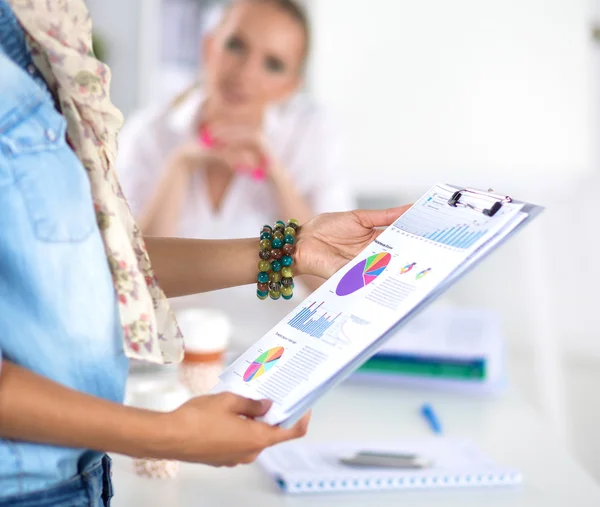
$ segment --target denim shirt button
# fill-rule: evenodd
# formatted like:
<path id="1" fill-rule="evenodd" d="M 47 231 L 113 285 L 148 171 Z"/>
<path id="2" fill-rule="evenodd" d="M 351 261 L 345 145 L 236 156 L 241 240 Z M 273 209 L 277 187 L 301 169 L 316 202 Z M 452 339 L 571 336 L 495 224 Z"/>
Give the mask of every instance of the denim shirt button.
<path id="1" fill-rule="evenodd" d="M 33 64 L 29 64 L 28 66 L 27 64 L 27 72 L 32 76 L 36 74 L 36 68 Z"/>
<path id="2" fill-rule="evenodd" d="M 45 133 L 46 136 L 49 141 L 54 142 L 57 140 L 57 135 L 55 130 L 50 128 L 46 130 Z"/>

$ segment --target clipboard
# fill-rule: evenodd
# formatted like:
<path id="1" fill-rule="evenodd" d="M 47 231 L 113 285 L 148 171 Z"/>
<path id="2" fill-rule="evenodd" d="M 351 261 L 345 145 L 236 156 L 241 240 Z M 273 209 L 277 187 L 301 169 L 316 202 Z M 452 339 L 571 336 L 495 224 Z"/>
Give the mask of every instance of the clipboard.
<path id="1" fill-rule="evenodd" d="M 449 208 L 468 208 L 474 213 L 489 217 L 495 216 L 502 208 L 507 203 L 523 204 L 521 220 L 506 233 L 489 241 L 475 251 L 466 262 L 449 276 L 419 304 L 399 320 L 376 341 L 365 349 L 363 353 L 334 375 L 316 391 L 308 395 L 289 410 L 290 416 L 279 425 L 288 428 L 292 426 L 328 391 L 346 379 L 365 362 L 376 353 L 379 348 L 401 328 L 422 312 L 442 294 L 476 267 L 493 251 L 506 242 L 542 213 L 545 208 L 541 206 L 514 200 L 511 196 L 495 193 L 492 189 L 487 191 L 451 185 L 447 185 L 455 190 L 447 202 Z M 490 206 L 481 206 L 482 201 Z"/>
<path id="2" fill-rule="evenodd" d="M 330 389 L 345 379 L 371 357 L 386 341 L 491 253 L 539 215 L 543 207 L 515 200 L 508 195 L 439 183 L 433 187 L 346 266 L 342 268 L 234 362 L 220 377 L 220 383 L 210 392 L 232 391 L 240 395 L 253 398 L 271 397 L 275 402 L 269 412 L 262 419 L 268 423 L 290 427 Z M 334 325 L 323 315 L 309 321 L 321 305 L 340 316 L 339 327 L 357 317 L 369 326 L 344 343 L 326 340 L 340 335 L 333 327 L 325 337 L 323 329 Z M 315 351 L 320 362 L 311 363 L 306 350 Z M 274 360 L 264 367 L 270 352 L 278 351 Z M 304 379 L 290 389 L 295 377 Z M 305 367 L 308 363 L 314 368 L 307 375 Z M 385 298 L 396 296 L 393 305 Z M 420 265 L 420 270 L 410 271 L 415 265 Z"/>

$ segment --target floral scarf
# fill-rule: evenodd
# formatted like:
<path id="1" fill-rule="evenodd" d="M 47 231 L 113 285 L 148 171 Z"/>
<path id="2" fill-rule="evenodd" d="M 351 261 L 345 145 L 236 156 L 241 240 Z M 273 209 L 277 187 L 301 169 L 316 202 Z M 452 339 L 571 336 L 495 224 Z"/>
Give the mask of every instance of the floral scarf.
<path id="1" fill-rule="evenodd" d="M 96 59 L 92 51 L 91 21 L 83 0 L 8 0 L 25 31 L 34 62 L 52 90 L 67 122 L 67 134 L 69 142 L 86 169 L 91 182 L 93 200 L 117 296 L 124 339 L 124 350 L 127 357 L 159 363 L 180 361 L 183 354 L 182 337 L 169 305 L 154 276 L 140 230 L 135 223 L 118 181 L 114 165 L 117 146 L 117 135 L 123 121 L 121 113 L 112 103 L 109 96 L 110 71 L 108 67 Z"/>

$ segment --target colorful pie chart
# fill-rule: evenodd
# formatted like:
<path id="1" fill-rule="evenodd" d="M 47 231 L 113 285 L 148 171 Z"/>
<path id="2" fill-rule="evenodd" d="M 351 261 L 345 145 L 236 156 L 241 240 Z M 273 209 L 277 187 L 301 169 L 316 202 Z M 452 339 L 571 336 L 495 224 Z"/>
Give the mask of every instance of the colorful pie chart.
<path id="1" fill-rule="evenodd" d="M 248 382 L 259 377 L 270 370 L 282 356 L 284 351 L 284 347 L 278 346 L 268 350 L 262 354 L 248 366 L 244 374 L 243 378 L 245 382 Z"/>
<path id="2" fill-rule="evenodd" d="M 430 272 L 432 268 L 428 268 L 420 272 L 416 275 L 416 279 L 418 280 L 423 278 L 424 277 Z"/>
<path id="3" fill-rule="evenodd" d="M 340 281 L 336 289 L 337 296 L 345 296 L 353 293 L 367 285 L 376 279 L 387 267 L 391 259 L 391 254 L 384 252 L 372 255 L 361 261 L 348 271 Z"/>
<path id="4" fill-rule="evenodd" d="M 400 271 L 400 274 L 404 274 L 412 270 L 416 263 L 414 262 L 404 266 Z"/>

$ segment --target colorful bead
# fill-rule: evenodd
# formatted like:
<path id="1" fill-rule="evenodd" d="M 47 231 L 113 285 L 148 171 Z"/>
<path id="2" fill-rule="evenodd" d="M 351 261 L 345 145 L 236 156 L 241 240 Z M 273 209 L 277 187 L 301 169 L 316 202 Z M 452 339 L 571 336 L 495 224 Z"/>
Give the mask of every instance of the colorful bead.
<path id="1" fill-rule="evenodd" d="M 282 297 L 287 300 L 292 298 L 294 286 L 292 265 L 294 261 L 292 256 L 295 252 L 295 238 L 299 225 L 297 220 L 291 218 L 286 225 L 283 221 L 277 221 L 273 227 L 265 225 L 261 228 L 259 243 L 260 247 L 259 256 L 260 260 L 258 264 L 259 272 L 257 279 L 257 297 L 262 300 L 269 298 L 276 300 Z"/>
<path id="2" fill-rule="evenodd" d="M 295 251 L 295 245 L 286 243 L 285 245 L 284 243 L 282 250 L 284 255 L 289 255 L 291 256 Z"/>

